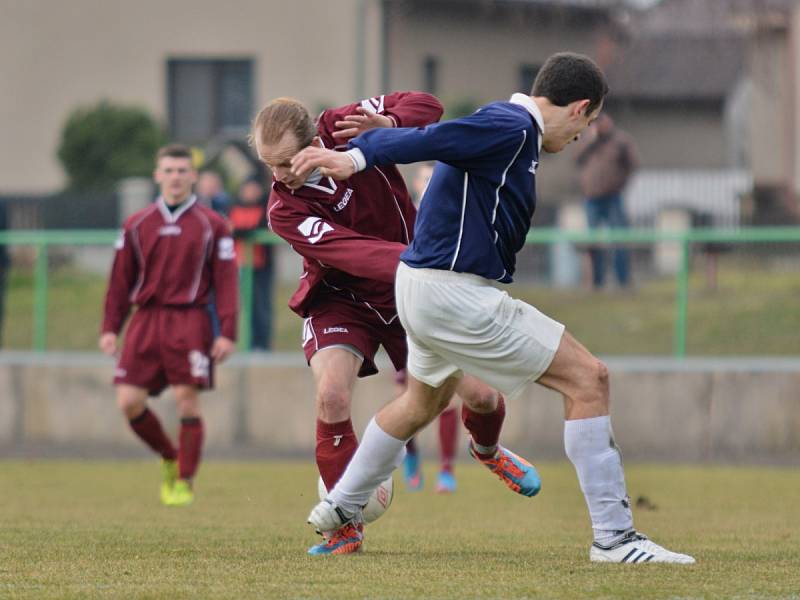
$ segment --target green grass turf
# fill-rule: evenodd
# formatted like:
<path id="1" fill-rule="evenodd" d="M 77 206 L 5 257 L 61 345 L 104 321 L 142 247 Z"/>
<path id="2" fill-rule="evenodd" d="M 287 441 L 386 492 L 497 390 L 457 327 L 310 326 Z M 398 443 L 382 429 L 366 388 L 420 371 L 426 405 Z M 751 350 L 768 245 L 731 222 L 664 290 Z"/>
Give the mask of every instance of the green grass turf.
<path id="1" fill-rule="evenodd" d="M 695 268 L 690 283 L 687 347 L 688 355 L 797 355 L 800 351 L 796 332 L 800 329 L 800 313 L 797 309 L 797 299 L 800 295 L 800 271 L 781 268 L 769 269 L 759 263 L 743 263 L 730 260 L 721 264 L 717 290 L 708 289 L 701 270 Z M 547 314 L 561 321 L 594 353 L 616 355 L 671 354 L 675 313 L 675 278 L 661 280 L 641 281 L 634 293 L 607 292 L 595 293 L 584 289 L 558 290 L 542 286 L 514 285 L 509 290 L 511 294 L 530 302 Z M 67 268 L 51 268 L 48 319 L 48 348 L 56 350 L 95 350 L 106 279 Z M 33 293 L 31 273 L 15 268 L 10 279 L 3 336 L 5 348 L 30 349 L 32 345 L 32 319 Z M 302 321 L 285 305 L 294 287 L 284 284 L 275 293 L 275 350 L 299 351 Z"/>
<path id="2" fill-rule="evenodd" d="M 457 465 L 459 489 L 455 496 L 437 496 L 431 489 L 409 494 L 398 483 L 393 506 L 383 518 L 368 528 L 364 552 L 358 556 L 307 558 L 305 548 L 318 539 L 303 521 L 316 498 L 316 471 L 311 463 L 211 463 L 201 466 L 196 504 L 185 509 L 165 508 L 157 503 L 158 465 L 154 462 L 0 462 L 0 598 L 332 598 L 792 598 L 800 598 L 800 521 L 800 472 L 796 469 L 632 465 L 627 470 L 630 496 L 646 496 L 655 509 L 636 511 L 637 527 L 668 547 L 696 555 L 697 566 L 633 565 L 595 565 L 588 562 L 590 532 L 586 510 L 570 464 L 546 463 L 539 467 L 545 484 L 539 497 L 530 500 L 513 494 L 480 466 L 469 463 Z"/>

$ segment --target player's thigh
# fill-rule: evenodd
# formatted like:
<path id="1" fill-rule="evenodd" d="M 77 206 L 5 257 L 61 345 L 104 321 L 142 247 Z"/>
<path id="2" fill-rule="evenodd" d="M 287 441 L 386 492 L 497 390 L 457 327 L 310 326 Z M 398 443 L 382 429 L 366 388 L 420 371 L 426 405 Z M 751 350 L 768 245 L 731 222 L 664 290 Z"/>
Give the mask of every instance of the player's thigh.
<path id="1" fill-rule="evenodd" d="M 518 393 L 527 383 L 540 377 L 550 364 L 558 348 L 565 327 L 525 302 L 511 298 L 507 293 L 492 286 L 467 283 L 453 287 L 449 296 L 440 296 L 440 302 L 448 304 L 441 310 L 453 316 L 428 325 L 423 342 L 434 354 L 508 396 Z"/>
<path id="2" fill-rule="evenodd" d="M 211 318 L 207 310 L 203 307 L 191 308 L 165 308 L 161 310 L 160 320 L 161 336 L 161 355 L 167 380 L 171 386 L 186 385 L 201 389 L 210 389 L 213 385 L 213 363 L 210 353 L 213 337 Z"/>
<path id="3" fill-rule="evenodd" d="M 337 347 L 347 349 L 360 360 L 359 376 L 364 377 L 378 372 L 374 361 L 380 342 L 379 338 L 375 335 L 370 315 L 365 315 L 363 310 L 344 302 L 329 302 L 324 305 L 315 307 L 304 321 L 303 328 L 303 350 L 309 365 L 316 354 L 327 348 Z"/>
<path id="4" fill-rule="evenodd" d="M 548 368 L 536 382 L 542 385 L 557 391 L 568 397 L 574 397 L 585 391 L 587 387 L 598 386 L 603 387 L 607 378 L 605 365 L 573 336 L 565 330 L 558 348 Z"/>
<path id="5" fill-rule="evenodd" d="M 338 346 L 329 346 L 319 350 L 311 357 L 310 364 L 317 388 L 333 388 L 345 390 L 350 394 L 355 384 L 363 360 L 349 348 Z"/>
<path id="6" fill-rule="evenodd" d="M 408 349 L 407 360 L 407 373 L 420 382 L 432 388 L 437 388 L 443 385 L 445 381 L 452 377 L 457 377 L 461 375 L 459 367 L 414 335 L 408 332 L 406 340 Z"/>
<path id="7" fill-rule="evenodd" d="M 119 359 L 115 368 L 113 383 L 117 386 L 126 385 L 146 389 L 152 395 L 156 395 L 162 391 L 167 383 L 161 358 L 161 344 L 157 312 L 152 309 L 139 309 L 134 314 L 126 331 Z"/>

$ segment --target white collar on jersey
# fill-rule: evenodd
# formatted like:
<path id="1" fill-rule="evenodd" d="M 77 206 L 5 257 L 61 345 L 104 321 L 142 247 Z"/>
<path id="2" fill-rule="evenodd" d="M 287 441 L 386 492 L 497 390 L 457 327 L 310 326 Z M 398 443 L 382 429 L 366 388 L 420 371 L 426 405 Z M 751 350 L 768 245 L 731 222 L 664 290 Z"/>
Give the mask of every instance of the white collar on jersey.
<path id="1" fill-rule="evenodd" d="M 544 134 L 545 128 L 542 114 L 539 108 L 530 96 L 522 93 L 514 93 L 510 98 L 509 102 L 520 105 L 527 109 L 530 114 L 534 117 L 540 132 L 540 137 Z"/>
<path id="2" fill-rule="evenodd" d="M 181 215 L 194 205 L 197 200 L 197 196 L 193 194 L 174 212 L 170 211 L 163 197 L 159 196 L 156 201 L 156 204 L 162 216 L 167 223 L 175 223 Z"/>
<path id="3" fill-rule="evenodd" d="M 323 177 L 319 169 L 317 167 L 309 176 L 303 185 L 323 192 L 332 195 L 336 194 L 337 187 L 336 183 L 331 177 L 327 177 L 329 188 L 321 184 Z M 320 144 L 322 148 L 325 148 L 324 142 L 320 138 Z"/>

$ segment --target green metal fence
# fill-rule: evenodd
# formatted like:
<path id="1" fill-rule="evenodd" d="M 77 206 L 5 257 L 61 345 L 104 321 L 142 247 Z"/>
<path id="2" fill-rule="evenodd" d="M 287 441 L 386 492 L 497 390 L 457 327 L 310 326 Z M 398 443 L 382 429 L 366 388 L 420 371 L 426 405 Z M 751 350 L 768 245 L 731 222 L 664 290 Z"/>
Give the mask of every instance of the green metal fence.
<path id="1" fill-rule="evenodd" d="M 563 242 L 587 245 L 624 244 L 652 244 L 660 242 L 671 242 L 681 245 L 681 258 L 677 278 L 672 350 L 675 357 L 686 356 L 689 279 L 691 245 L 695 243 L 730 243 L 735 244 L 800 242 L 800 227 L 762 227 L 734 229 L 695 229 L 682 232 L 661 232 L 650 230 L 604 230 L 572 232 L 553 228 L 533 229 L 527 236 L 527 244 L 549 245 Z M 34 270 L 33 333 L 32 346 L 37 351 L 44 351 L 47 346 L 48 266 L 48 249 L 57 246 L 111 245 L 119 233 L 115 230 L 86 230 L 44 231 L 23 230 L 0 232 L 0 244 L 31 246 L 37 249 Z M 250 329 L 244 324 L 249 324 L 252 311 L 252 295 L 253 273 L 250 265 L 241 268 L 241 291 L 240 348 L 249 348 Z M 247 243 L 283 244 L 282 240 L 268 231 L 263 231 L 249 239 Z M 249 265 L 252 247 L 248 245 L 246 251 Z"/>

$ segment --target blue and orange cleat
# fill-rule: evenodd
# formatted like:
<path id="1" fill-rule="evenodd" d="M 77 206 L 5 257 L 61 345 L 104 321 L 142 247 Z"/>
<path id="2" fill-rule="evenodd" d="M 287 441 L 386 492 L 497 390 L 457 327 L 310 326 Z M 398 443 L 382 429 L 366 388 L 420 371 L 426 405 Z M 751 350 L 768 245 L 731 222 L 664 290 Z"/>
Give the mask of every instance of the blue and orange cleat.
<path id="1" fill-rule="evenodd" d="M 436 490 L 437 493 L 442 494 L 450 494 L 455 493 L 457 486 L 456 479 L 451 471 L 441 471 L 438 476 Z"/>
<path id="2" fill-rule="evenodd" d="M 493 472 L 512 490 L 524 496 L 529 497 L 535 496 L 541 490 L 541 481 L 537 471 L 529 462 L 512 452 L 498 445 L 495 455 L 488 457 L 478 454 L 470 441 L 469 448 L 470 455 L 483 464 Z"/>
<path id="3" fill-rule="evenodd" d="M 358 523 L 348 522 L 339 529 L 332 533 L 322 542 L 309 548 L 307 553 L 314 556 L 337 555 L 360 552 L 363 540 L 363 523 Z"/>
<path id="4" fill-rule="evenodd" d="M 407 452 L 403 460 L 404 474 L 404 478 L 408 491 L 419 491 L 423 489 L 424 483 L 422 472 L 420 466 L 419 453 L 413 453 Z"/>

